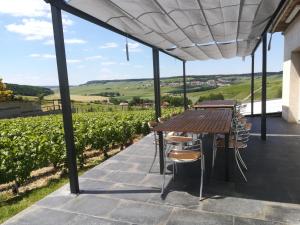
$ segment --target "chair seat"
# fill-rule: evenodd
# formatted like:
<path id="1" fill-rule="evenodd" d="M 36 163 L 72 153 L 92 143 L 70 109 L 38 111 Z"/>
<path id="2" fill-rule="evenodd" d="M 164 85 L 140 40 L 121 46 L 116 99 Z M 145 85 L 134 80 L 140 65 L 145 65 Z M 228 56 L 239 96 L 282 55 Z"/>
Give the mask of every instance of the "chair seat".
<path id="1" fill-rule="evenodd" d="M 184 143 L 193 141 L 193 138 L 191 137 L 179 136 L 175 136 L 169 135 L 164 139 L 168 142 L 179 143 Z"/>
<path id="2" fill-rule="evenodd" d="M 249 129 L 250 131 L 252 127 L 252 123 L 246 123 L 245 125 L 245 129 L 249 131 Z"/>
<path id="3" fill-rule="evenodd" d="M 235 140 L 229 140 L 229 146 L 227 147 L 232 148 L 238 147 L 236 148 L 241 149 L 243 149 L 247 147 L 247 144 L 246 144 L 242 142 L 235 142 Z M 217 141 L 217 147 L 220 148 L 225 148 L 225 141 L 224 139 L 220 139 L 218 140 Z"/>
<path id="4" fill-rule="evenodd" d="M 186 162 L 195 161 L 201 158 L 201 153 L 200 151 L 184 150 L 171 150 L 168 154 L 168 158 L 173 161 L 177 161 Z"/>

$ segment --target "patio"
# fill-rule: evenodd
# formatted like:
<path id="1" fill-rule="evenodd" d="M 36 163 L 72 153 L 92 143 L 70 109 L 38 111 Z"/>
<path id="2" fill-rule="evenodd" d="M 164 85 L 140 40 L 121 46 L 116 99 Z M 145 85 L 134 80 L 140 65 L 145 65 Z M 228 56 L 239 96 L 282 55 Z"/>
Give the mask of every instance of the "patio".
<path id="1" fill-rule="evenodd" d="M 214 171 L 210 170 L 211 151 L 207 151 L 207 166 L 206 173 L 207 177 L 204 188 L 204 200 L 199 203 L 199 165 L 195 164 L 190 166 L 186 165 L 180 167 L 175 183 L 170 181 L 165 199 L 160 199 L 160 189 L 162 178 L 159 173 L 158 162 L 151 173 L 147 173 L 154 153 L 153 138 L 151 134 L 100 165 L 90 170 L 79 178 L 81 195 L 71 195 L 68 184 L 6 222 L 5 225 L 14 224 L 108 224 L 211 224 L 300 224 L 300 204 L 300 193 L 299 162 L 300 126 L 286 123 L 280 117 L 271 117 L 267 118 L 268 126 L 268 136 L 266 141 L 260 140 L 260 117 L 248 118 L 253 123 L 252 136 L 247 149 L 243 154 L 249 170 L 246 174 L 249 182 L 245 184 L 232 161 L 230 171 L 230 182 L 224 182 L 224 158 L 220 150 L 217 156 L 217 164 Z M 211 140 L 208 136 L 205 142 L 206 149 L 210 149 Z"/>

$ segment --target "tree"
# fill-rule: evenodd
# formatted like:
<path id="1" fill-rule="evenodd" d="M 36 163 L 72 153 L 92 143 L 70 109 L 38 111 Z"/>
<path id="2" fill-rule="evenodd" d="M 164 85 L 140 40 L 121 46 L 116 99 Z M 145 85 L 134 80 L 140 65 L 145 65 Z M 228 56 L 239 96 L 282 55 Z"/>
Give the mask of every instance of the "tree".
<path id="1" fill-rule="evenodd" d="M 0 80 L 0 102 L 3 102 L 8 101 L 13 99 L 13 93 L 12 91 L 7 89 L 5 84 L 3 83 L 1 77 Z"/>

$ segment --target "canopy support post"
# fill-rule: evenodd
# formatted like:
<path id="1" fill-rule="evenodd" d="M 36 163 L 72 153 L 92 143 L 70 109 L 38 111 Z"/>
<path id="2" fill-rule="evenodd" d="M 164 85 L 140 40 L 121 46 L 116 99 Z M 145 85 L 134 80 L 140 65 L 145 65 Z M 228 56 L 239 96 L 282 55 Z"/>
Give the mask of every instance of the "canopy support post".
<path id="1" fill-rule="evenodd" d="M 254 65 L 255 53 L 252 53 L 251 57 L 252 61 L 251 70 L 251 116 L 253 116 L 254 112 Z"/>
<path id="2" fill-rule="evenodd" d="M 64 40 L 61 10 L 55 6 L 51 5 L 51 10 L 53 27 L 55 46 L 57 66 L 59 83 L 61 99 L 63 119 L 64 131 L 65 140 L 67 152 L 68 171 L 70 184 L 70 191 L 74 194 L 78 194 L 80 190 L 79 189 L 78 177 L 76 157 L 76 152 L 75 148 L 73 128 L 72 117 L 72 113 L 70 97 L 68 77 L 65 49 Z"/>
<path id="3" fill-rule="evenodd" d="M 183 89 L 184 105 L 184 109 L 187 110 L 188 108 L 187 94 L 186 91 L 186 61 L 183 61 Z"/>
<path id="4" fill-rule="evenodd" d="M 155 114 L 156 120 L 158 123 L 158 118 L 161 117 L 161 108 L 160 89 L 160 78 L 159 59 L 159 50 L 156 48 L 152 48 L 153 62 L 153 67 L 154 83 L 155 103 Z M 163 148 L 163 136 L 162 132 L 158 132 L 159 148 L 160 168 L 160 174 L 163 174 L 164 166 L 164 158 L 163 153 L 164 155 Z"/>
<path id="5" fill-rule="evenodd" d="M 266 140 L 266 90 L 267 72 L 267 34 L 266 32 L 263 36 L 262 45 L 262 82 L 261 101 L 261 138 L 262 140 Z"/>

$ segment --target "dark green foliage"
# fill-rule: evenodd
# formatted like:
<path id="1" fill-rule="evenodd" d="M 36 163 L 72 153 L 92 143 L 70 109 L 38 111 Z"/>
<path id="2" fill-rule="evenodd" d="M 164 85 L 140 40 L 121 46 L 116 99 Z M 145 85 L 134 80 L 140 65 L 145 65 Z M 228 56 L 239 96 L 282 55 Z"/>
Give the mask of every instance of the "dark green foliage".
<path id="1" fill-rule="evenodd" d="M 170 106 L 178 107 L 182 107 L 184 104 L 184 97 L 180 97 L 176 96 L 164 95 L 166 96 L 162 96 L 161 101 L 164 102 L 168 102 Z M 192 103 L 192 102 L 189 98 L 188 100 L 188 104 L 191 105 Z"/>
<path id="2" fill-rule="evenodd" d="M 143 99 L 139 97 L 133 97 L 131 101 L 129 103 L 130 107 L 131 106 L 141 105 L 147 103 L 151 103 L 154 101 L 147 99 Z"/>
<path id="3" fill-rule="evenodd" d="M 54 93 L 51 89 L 43 87 L 35 86 L 24 85 L 12 84 L 6 84 L 6 85 L 8 89 L 13 91 L 15 95 L 33 96 L 44 96 L 49 95 Z"/>
<path id="4" fill-rule="evenodd" d="M 201 102 L 205 100 L 224 100 L 224 97 L 222 93 L 218 93 L 216 94 L 212 93 L 210 94 L 205 96 L 201 96 L 198 100 L 198 102 Z"/>
<path id="5" fill-rule="evenodd" d="M 59 167 L 66 168 L 66 154 L 63 125 L 61 115 L 52 115 L 50 116 L 21 118 L 5 120 L 0 120 L 0 184 L 14 181 L 21 185 L 29 178 L 32 171 L 51 165 L 57 168 Z M 154 113 L 151 109 L 142 111 L 118 112 L 84 113 L 74 114 L 73 117 L 74 136 L 78 166 L 82 167 L 85 163 L 84 151 L 87 146 L 91 147 L 108 157 L 107 150 L 114 145 L 125 146 L 133 142 L 135 135 L 147 134 L 150 130 L 146 123 L 154 119 Z M 179 111 L 178 109 L 168 109 L 163 113 L 167 116 Z"/>
<path id="6" fill-rule="evenodd" d="M 91 94 L 89 95 L 92 96 L 97 96 L 112 97 L 116 97 L 120 96 L 120 93 L 118 92 L 99 92 L 101 93 Z"/>

